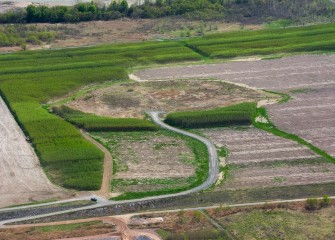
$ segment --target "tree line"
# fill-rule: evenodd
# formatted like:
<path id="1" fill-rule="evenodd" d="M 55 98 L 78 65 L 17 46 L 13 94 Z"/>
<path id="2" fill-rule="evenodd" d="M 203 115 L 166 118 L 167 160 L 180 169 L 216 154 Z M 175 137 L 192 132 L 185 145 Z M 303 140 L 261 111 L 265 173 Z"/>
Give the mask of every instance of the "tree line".
<path id="1" fill-rule="evenodd" d="M 327 0 L 303 0 L 299 1 L 285 0 L 154 0 L 147 0 L 141 5 L 133 5 L 129 6 L 126 0 L 112 1 L 108 6 L 96 0 L 88 3 L 78 3 L 73 6 L 56 6 L 50 7 L 42 5 L 38 6 L 30 5 L 27 8 L 6 13 L 0 14 L 0 23 L 34 23 L 45 22 L 49 23 L 76 22 L 98 20 L 112 20 L 126 17 L 131 18 L 157 18 L 169 16 L 182 16 L 193 19 L 212 20 L 239 21 L 248 18 L 255 18 L 261 20 L 272 18 L 277 19 L 283 18 L 288 19 L 306 18 L 315 16 L 320 17 L 333 18 L 335 11 L 335 5 Z"/>

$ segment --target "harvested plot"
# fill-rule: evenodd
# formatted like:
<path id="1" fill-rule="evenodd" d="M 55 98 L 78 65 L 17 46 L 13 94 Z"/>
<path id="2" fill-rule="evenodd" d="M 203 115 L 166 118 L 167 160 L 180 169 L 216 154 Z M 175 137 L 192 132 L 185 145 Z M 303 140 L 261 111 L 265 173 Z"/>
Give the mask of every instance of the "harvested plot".
<path id="1" fill-rule="evenodd" d="M 156 69 L 150 69 L 137 73 L 140 78 L 149 80 L 168 79 L 197 78 L 202 77 L 207 78 L 211 77 L 227 81 L 259 88 L 264 89 L 287 93 L 293 97 L 288 103 L 270 105 L 266 106 L 272 122 L 280 129 L 298 135 L 333 156 L 335 156 L 335 103 L 335 81 L 333 76 L 335 75 L 335 55 L 302 55 L 278 59 L 257 61 L 240 62 L 182 67 L 172 67 Z"/>
<path id="2" fill-rule="evenodd" d="M 105 144 L 111 151 L 114 163 L 113 170 L 114 174 L 112 182 L 112 193 L 116 196 L 122 194 L 127 194 L 126 196 L 133 194 L 140 196 L 144 194 L 162 191 L 163 192 L 175 191 L 187 188 L 195 184 L 201 183 L 207 172 L 208 166 L 206 147 L 193 140 L 165 131 L 159 131 L 155 132 L 124 132 L 120 133 L 116 132 L 93 132 L 92 135 L 101 142 Z"/>
<path id="3" fill-rule="evenodd" d="M 212 108 L 220 107 L 236 103 L 248 101 L 254 102 L 265 98 L 266 94 L 262 92 L 217 81 L 205 80 L 203 81 L 187 80 L 181 81 L 172 81 L 114 84 L 110 87 L 91 92 L 69 103 L 69 106 L 83 111 L 112 117 L 130 117 L 143 118 L 144 111 L 149 110 L 163 110 L 167 112 L 190 110 L 202 110 Z"/>
<path id="4" fill-rule="evenodd" d="M 219 147 L 225 146 L 229 151 L 228 157 L 226 161 L 228 164 L 228 175 L 225 176 L 225 181 L 214 189 L 215 191 L 248 189 L 267 188 L 283 186 L 290 186 L 335 183 L 335 165 L 321 158 L 308 148 L 290 140 L 284 139 L 255 128 L 250 127 L 244 129 L 230 128 L 208 129 L 203 132 Z"/>
<path id="5" fill-rule="evenodd" d="M 24 135 L 12 116 L 2 99 L 0 97 L 0 173 L 1 171 L 0 180 L 0 207 L 3 207 L 15 204 L 26 203 L 31 201 L 44 200 L 56 197 L 62 197 L 67 196 L 65 192 L 51 184 L 41 168 L 39 161 L 32 148 L 26 140 Z"/>

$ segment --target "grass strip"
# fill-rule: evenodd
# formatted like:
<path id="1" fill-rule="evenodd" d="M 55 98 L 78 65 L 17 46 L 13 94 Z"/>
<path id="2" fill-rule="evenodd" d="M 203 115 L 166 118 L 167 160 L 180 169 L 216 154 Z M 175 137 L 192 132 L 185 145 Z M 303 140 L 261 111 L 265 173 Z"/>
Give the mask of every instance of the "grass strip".
<path id="1" fill-rule="evenodd" d="M 331 162 L 335 163 L 335 158 L 333 157 L 323 150 L 315 146 L 309 142 L 294 134 L 288 133 L 277 128 L 270 120 L 264 107 L 260 107 L 262 108 L 257 108 L 256 116 L 260 116 L 266 119 L 268 123 L 257 122 L 254 118 L 253 124 L 255 127 L 263 130 L 283 138 L 289 139 L 307 147 L 317 154 L 321 156 Z"/>

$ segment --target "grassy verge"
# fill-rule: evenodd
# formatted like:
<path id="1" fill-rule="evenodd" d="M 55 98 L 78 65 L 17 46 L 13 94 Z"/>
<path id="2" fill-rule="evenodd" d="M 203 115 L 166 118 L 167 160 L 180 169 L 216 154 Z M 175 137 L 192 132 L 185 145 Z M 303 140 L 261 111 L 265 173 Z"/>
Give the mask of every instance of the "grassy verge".
<path id="1" fill-rule="evenodd" d="M 267 120 L 267 123 L 257 122 L 254 120 L 253 124 L 255 127 L 271 133 L 278 136 L 288 139 L 292 140 L 302 145 L 306 146 L 314 152 L 326 159 L 334 163 L 335 163 L 335 158 L 329 155 L 329 154 L 322 150 L 305 140 L 294 134 L 288 133 L 277 128 L 270 120 L 268 116 L 265 108 L 258 108 L 257 111 L 256 116 L 261 116 Z"/>

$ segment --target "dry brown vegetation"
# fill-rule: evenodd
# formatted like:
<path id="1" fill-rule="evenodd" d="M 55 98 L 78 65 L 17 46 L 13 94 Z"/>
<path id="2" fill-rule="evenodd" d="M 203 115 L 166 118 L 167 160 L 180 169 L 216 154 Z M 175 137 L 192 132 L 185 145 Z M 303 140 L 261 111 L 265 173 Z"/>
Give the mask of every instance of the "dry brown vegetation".
<path id="1" fill-rule="evenodd" d="M 109 233 L 116 231 L 115 225 L 105 224 L 100 221 L 95 221 L 93 222 L 81 223 L 64 225 L 60 225 L 37 227 L 24 227 L 20 228 L 0 229 L 0 239 L 22 240 L 23 239 L 31 240 L 58 239 L 80 237 L 87 236 L 91 236 Z"/>
<path id="2" fill-rule="evenodd" d="M 170 18 L 162 18 L 158 19 L 125 19 L 109 21 L 97 21 L 76 23 L 60 24 L 62 23 L 54 24 L 41 23 L 39 24 L 26 24 L 27 27 L 32 26 L 45 31 L 55 32 L 56 37 L 55 41 L 38 46 L 28 45 L 27 49 L 47 49 L 52 48 L 75 47 L 89 45 L 96 45 L 104 43 L 138 42 L 144 40 L 167 39 L 174 38 L 195 36 L 203 34 L 211 34 L 219 32 L 223 32 L 244 29 L 261 29 L 263 25 L 243 25 L 236 23 L 228 23 L 212 21 L 204 22 Z M 18 45 L 17 47 L 0 47 L 0 52 L 17 51 L 21 49 Z"/>

